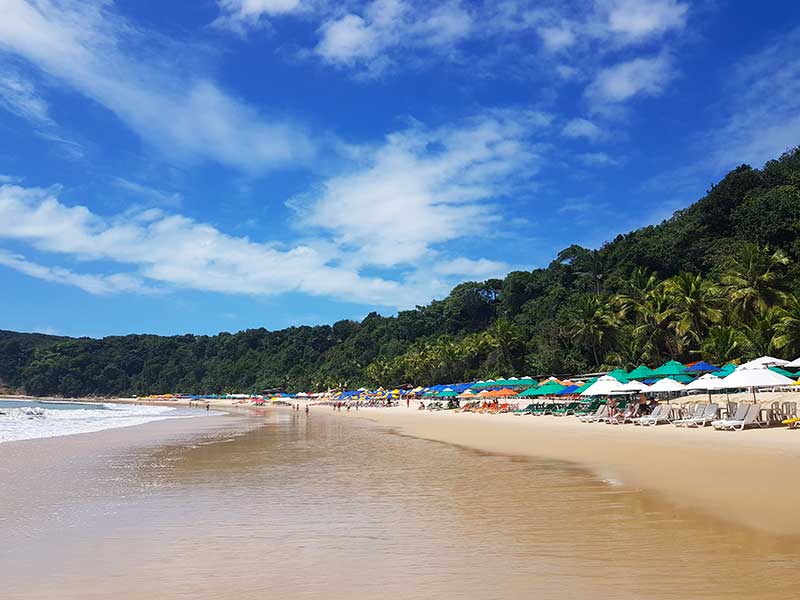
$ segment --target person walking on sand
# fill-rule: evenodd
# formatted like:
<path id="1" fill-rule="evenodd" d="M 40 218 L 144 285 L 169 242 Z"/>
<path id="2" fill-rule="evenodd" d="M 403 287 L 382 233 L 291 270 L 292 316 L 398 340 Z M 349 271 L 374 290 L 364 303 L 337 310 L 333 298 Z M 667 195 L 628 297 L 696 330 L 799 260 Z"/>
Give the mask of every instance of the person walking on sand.
<path id="1" fill-rule="evenodd" d="M 407 408 L 407 409 L 410 408 L 410 399 L 408 396 L 406 400 Z"/>
<path id="2" fill-rule="evenodd" d="M 305 414 L 308 415 L 309 413 L 309 407 L 307 404 L 305 407 Z"/>
<path id="3" fill-rule="evenodd" d="M 210 403 L 207 403 L 206 406 L 206 410 L 209 411 L 210 409 Z"/>

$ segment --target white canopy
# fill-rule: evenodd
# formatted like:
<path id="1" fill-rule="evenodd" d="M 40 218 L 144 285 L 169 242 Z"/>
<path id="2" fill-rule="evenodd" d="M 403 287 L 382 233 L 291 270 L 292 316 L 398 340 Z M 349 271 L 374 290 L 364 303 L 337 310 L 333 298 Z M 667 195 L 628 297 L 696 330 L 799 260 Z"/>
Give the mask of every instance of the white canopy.
<path id="1" fill-rule="evenodd" d="M 615 378 L 607 375 L 605 375 L 598 378 L 599 379 L 580 394 L 583 396 L 588 396 L 609 395 L 614 391 L 620 389 L 622 384 Z"/>
<path id="2" fill-rule="evenodd" d="M 782 366 L 785 366 L 783 367 L 796 368 L 800 368 L 800 357 L 790 362 Z"/>
<path id="3" fill-rule="evenodd" d="M 791 385 L 795 384 L 793 380 L 767 368 L 758 369 L 752 368 L 750 369 L 738 370 L 729 375 L 721 380 L 721 389 L 749 388 L 768 387 L 778 387 Z"/>
<path id="4" fill-rule="evenodd" d="M 668 378 L 663 378 L 650 386 L 649 391 L 652 392 L 677 392 L 682 391 L 687 387 L 679 382 Z"/>
<path id="5" fill-rule="evenodd" d="M 687 390 L 716 390 L 723 389 L 724 386 L 723 379 L 715 376 L 711 373 L 708 373 L 691 382 L 683 388 Z"/>
<path id="6" fill-rule="evenodd" d="M 763 369 L 770 366 L 777 366 L 779 367 L 787 365 L 789 361 L 768 356 L 764 356 L 742 364 L 737 367 L 735 371 L 757 369 Z"/>

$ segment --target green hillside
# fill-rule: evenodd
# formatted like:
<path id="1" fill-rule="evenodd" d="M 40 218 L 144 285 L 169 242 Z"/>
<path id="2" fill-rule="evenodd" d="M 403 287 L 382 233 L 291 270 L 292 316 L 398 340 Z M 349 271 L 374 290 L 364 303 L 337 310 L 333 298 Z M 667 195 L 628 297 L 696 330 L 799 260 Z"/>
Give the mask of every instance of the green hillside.
<path id="1" fill-rule="evenodd" d="M 33 394 L 96 395 L 142 394 L 172 391 L 195 392 L 256 391 L 277 386 L 293 390 L 348 386 L 470 380 L 500 375 L 585 373 L 606 366 L 632 367 L 641 363 L 659 363 L 668 358 L 718 361 L 767 354 L 797 358 L 800 348 L 800 148 L 756 170 L 744 165 L 729 173 L 700 200 L 663 223 L 621 235 L 595 251 L 576 246 L 563 250 L 547 268 L 509 274 L 503 279 L 463 283 L 442 300 L 388 318 L 372 313 L 361 322 L 341 321 L 331 326 L 295 327 L 273 332 L 261 329 L 207 336 L 169 336 L 135 335 L 94 339 L 65 339 L 0 331 L 0 377 L 7 385 Z"/>

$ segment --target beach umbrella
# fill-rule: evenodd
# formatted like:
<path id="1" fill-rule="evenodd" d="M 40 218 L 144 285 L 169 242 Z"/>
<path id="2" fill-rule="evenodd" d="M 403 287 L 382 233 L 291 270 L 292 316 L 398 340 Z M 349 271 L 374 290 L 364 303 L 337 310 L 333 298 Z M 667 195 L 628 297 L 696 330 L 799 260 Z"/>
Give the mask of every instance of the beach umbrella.
<path id="1" fill-rule="evenodd" d="M 779 367 L 771 366 L 769 370 L 787 377 L 795 379 L 799 375 Z"/>
<path id="2" fill-rule="evenodd" d="M 719 378 L 723 378 L 732 373 L 736 370 L 736 365 L 733 363 L 729 363 L 720 368 L 720 370 L 712 373 L 715 376 Z"/>
<path id="3" fill-rule="evenodd" d="M 638 381 L 630 381 L 630 382 L 623 384 L 616 389 L 612 394 L 632 394 L 645 392 L 651 389 L 648 385 Z"/>
<path id="4" fill-rule="evenodd" d="M 605 375 L 600 377 L 592 384 L 579 394 L 583 396 L 591 396 L 608 395 L 613 391 L 620 388 L 620 381 L 609 375 Z"/>
<path id="5" fill-rule="evenodd" d="M 682 375 L 687 367 L 679 362 L 674 360 L 670 360 L 654 370 L 654 375 L 658 377 L 677 376 Z"/>
<path id="6" fill-rule="evenodd" d="M 798 358 L 788 363 L 782 366 L 789 368 L 800 368 L 800 358 Z"/>
<path id="7" fill-rule="evenodd" d="M 768 356 L 764 356 L 745 363 L 736 368 L 736 370 L 763 369 L 766 367 L 775 366 L 781 367 L 787 365 L 789 361 Z"/>
<path id="8" fill-rule="evenodd" d="M 663 378 L 655 383 L 650 387 L 649 391 L 654 392 L 679 392 L 684 390 L 686 386 L 676 380 L 669 378 Z"/>
<path id="9" fill-rule="evenodd" d="M 645 365 L 642 364 L 626 375 L 630 379 L 648 379 L 654 376 L 654 371 Z"/>
<path id="10" fill-rule="evenodd" d="M 619 382 L 624 383 L 629 379 L 629 375 L 624 369 L 618 368 L 608 373 L 607 375 L 615 379 Z"/>
<path id="11" fill-rule="evenodd" d="M 561 391 L 557 392 L 557 395 L 564 395 L 577 394 L 581 386 L 575 385 L 570 385 L 570 386 L 563 388 Z"/>
<path id="12" fill-rule="evenodd" d="M 687 366 L 684 371 L 686 373 L 707 373 L 720 371 L 720 368 L 713 365 L 705 361 L 701 361 L 689 366 Z"/>
<path id="13" fill-rule="evenodd" d="M 695 380 L 685 386 L 684 389 L 689 390 L 718 390 L 723 389 L 722 379 L 711 373 L 708 373 Z"/>
<path id="14" fill-rule="evenodd" d="M 756 388 L 767 387 L 781 387 L 795 384 L 793 380 L 767 368 L 756 369 L 755 367 L 748 369 L 738 370 L 722 379 L 722 389 Z"/>

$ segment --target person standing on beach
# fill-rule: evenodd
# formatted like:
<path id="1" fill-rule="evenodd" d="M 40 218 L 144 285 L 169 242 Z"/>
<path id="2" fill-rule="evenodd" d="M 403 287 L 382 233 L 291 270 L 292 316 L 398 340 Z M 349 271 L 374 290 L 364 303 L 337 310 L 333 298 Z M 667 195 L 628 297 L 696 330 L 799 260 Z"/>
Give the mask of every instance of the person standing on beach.
<path id="1" fill-rule="evenodd" d="M 309 407 L 307 404 L 305 407 L 305 414 L 308 415 L 309 413 Z"/>

